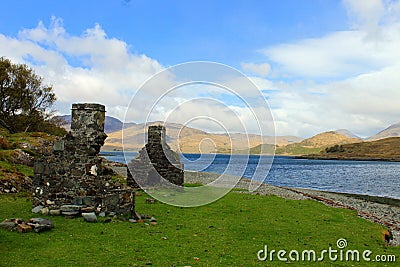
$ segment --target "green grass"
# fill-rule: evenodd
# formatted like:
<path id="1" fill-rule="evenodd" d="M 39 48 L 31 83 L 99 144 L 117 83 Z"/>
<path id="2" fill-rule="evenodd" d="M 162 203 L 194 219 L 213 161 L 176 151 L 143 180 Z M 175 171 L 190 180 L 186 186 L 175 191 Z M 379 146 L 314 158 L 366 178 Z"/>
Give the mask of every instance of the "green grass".
<path id="1" fill-rule="evenodd" d="M 23 174 L 27 176 L 33 177 L 33 167 L 31 167 L 21 164 L 13 164 L 5 161 L 1 161 L 0 159 L 0 177 L 2 169 L 7 171 L 14 172 L 18 172 Z M 0 178 L 1 180 L 1 176 Z"/>
<path id="2" fill-rule="evenodd" d="M 148 214 L 157 218 L 159 224 L 153 225 L 115 221 L 107 224 L 101 223 L 91 224 L 83 222 L 83 218 L 67 219 L 60 217 L 51 217 L 55 224 L 55 229 L 40 234 L 30 233 L 21 234 L 0 229 L 0 265 L 15 266 L 143 266 L 150 263 L 155 266 L 269 266 L 270 262 L 259 262 L 255 254 L 266 245 L 271 249 L 301 250 L 308 249 L 320 250 L 328 249 L 330 244 L 335 249 L 337 239 L 346 237 L 349 249 L 371 250 L 376 254 L 395 254 L 399 260 L 400 255 L 398 247 L 387 247 L 382 239 L 382 226 L 358 218 L 354 211 L 332 208 L 313 201 L 296 201 L 273 197 L 243 194 L 232 192 L 213 204 L 195 208 L 182 208 L 169 206 L 162 203 L 146 204 L 146 194 L 142 193 L 137 198 L 136 210 L 142 214 Z M 36 215 L 30 213 L 30 201 L 22 197 L 13 198 L 9 195 L 0 195 L 0 218 L 21 217 L 27 219 Z M 313 265 L 324 266 L 377 266 L 372 263 L 339 262 L 334 263 L 327 260 Z M 274 260 L 274 265 L 283 266 L 288 265 Z M 308 266 L 309 262 L 292 264 Z"/>

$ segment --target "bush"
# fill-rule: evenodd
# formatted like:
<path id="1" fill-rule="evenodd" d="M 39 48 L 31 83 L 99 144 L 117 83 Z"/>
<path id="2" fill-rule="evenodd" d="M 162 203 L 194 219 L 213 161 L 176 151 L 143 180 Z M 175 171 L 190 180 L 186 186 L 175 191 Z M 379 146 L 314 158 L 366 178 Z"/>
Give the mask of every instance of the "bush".
<path id="1" fill-rule="evenodd" d="M 340 145 L 336 145 L 325 149 L 326 153 L 331 153 L 344 152 L 345 150 L 342 145 L 338 146 Z"/>

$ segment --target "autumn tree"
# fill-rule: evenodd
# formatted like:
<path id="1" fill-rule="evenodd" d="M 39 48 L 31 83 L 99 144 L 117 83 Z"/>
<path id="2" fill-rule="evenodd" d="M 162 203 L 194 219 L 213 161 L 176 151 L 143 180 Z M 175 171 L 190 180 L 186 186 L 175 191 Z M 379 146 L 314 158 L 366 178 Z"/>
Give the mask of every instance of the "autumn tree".
<path id="1" fill-rule="evenodd" d="M 51 109 L 56 99 L 52 86 L 44 85 L 43 78 L 39 76 L 30 68 L 24 64 L 14 64 L 8 58 L 0 57 L 0 126 L 10 131 L 11 133 L 29 131 L 39 131 L 50 130 L 55 126 L 50 122 L 52 111 Z"/>

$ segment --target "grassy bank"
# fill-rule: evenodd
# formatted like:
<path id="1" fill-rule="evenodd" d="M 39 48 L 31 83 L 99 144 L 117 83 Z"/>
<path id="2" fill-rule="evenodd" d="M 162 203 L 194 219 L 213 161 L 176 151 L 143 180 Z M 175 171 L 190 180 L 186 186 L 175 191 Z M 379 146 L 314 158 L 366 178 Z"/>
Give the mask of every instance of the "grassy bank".
<path id="1" fill-rule="evenodd" d="M 336 250 L 336 240 L 344 237 L 348 243 L 347 249 L 371 250 L 375 254 L 395 254 L 399 260 L 400 256 L 399 247 L 386 247 L 382 233 L 383 227 L 357 217 L 354 211 L 332 208 L 313 201 L 293 201 L 271 196 L 269 197 L 231 192 L 227 196 L 212 204 L 196 208 L 181 208 L 169 206 L 158 202 L 154 204 L 146 204 L 144 192 L 137 197 L 137 212 L 157 217 L 158 225 L 115 221 L 107 224 L 103 223 L 90 224 L 83 222 L 83 218 L 67 219 L 60 217 L 52 217 L 56 227 L 52 231 L 39 234 L 30 233 L 22 234 L 0 230 L 0 265 L 17 266 L 68 266 L 72 265 L 85 266 L 143 266 L 148 265 L 163 266 L 264 266 L 268 263 L 258 261 L 256 253 L 266 245 L 271 249 L 300 250 L 311 249 L 318 251 L 331 247 Z M 27 219 L 36 215 L 30 213 L 30 201 L 23 197 L 14 198 L 9 195 L 0 195 L 0 219 L 19 217 Z M 369 266 L 364 262 L 332 262 L 327 259 L 323 262 L 315 263 L 319 266 Z M 288 265 L 274 259 L 273 265 Z M 294 264 L 308 266 L 309 262 Z M 369 265 L 376 266 L 376 262 Z"/>

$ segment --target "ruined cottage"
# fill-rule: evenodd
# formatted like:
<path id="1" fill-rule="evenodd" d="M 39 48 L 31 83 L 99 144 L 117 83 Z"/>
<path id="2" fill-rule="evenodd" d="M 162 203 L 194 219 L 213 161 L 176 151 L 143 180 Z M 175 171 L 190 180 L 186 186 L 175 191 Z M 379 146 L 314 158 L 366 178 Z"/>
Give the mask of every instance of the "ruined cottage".
<path id="1" fill-rule="evenodd" d="M 78 211 L 91 211 L 131 215 L 135 206 L 133 189 L 123 184 L 112 182 L 113 172 L 106 168 L 103 163 L 104 159 L 99 156 L 100 150 L 107 136 L 104 132 L 105 112 L 105 106 L 98 104 L 84 104 L 72 104 L 72 112 L 71 131 L 64 137 L 53 145 L 53 153 L 49 156 L 45 156 L 34 164 L 33 193 L 33 207 L 45 207 L 53 214 L 59 214 L 72 215 Z"/>
<path id="2" fill-rule="evenodd" d="M 184 181 L 184 175 L 183 166 L 180 162 L 178 154 L 172 150 L 166 142 L 166 130 L 164 126 L 160 125 L 148 126 L 147 140 L 147 144 L 139 151 L 139 155 L 128 164 L 128 167 L 131 173 L 132 178 L 127 183 L 133 185 L 137 183 L 143 188 L 153 188 L 159 185 L 167 186 L 174 185 L 182 186 Z"/>

